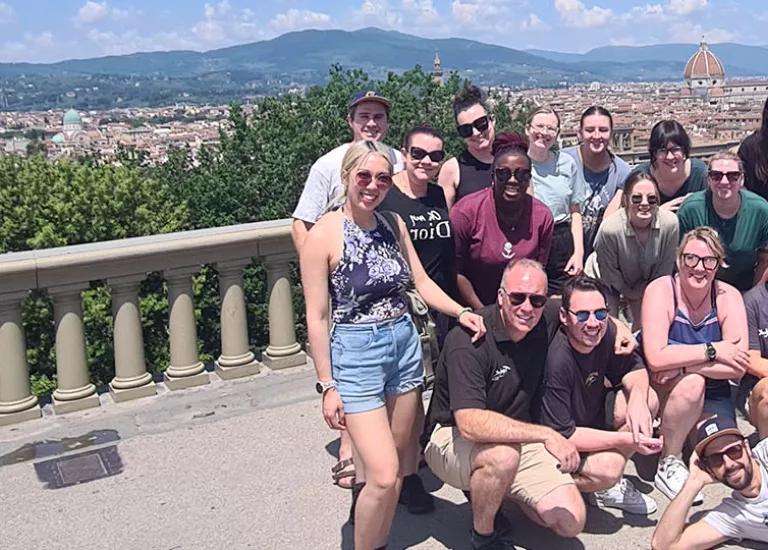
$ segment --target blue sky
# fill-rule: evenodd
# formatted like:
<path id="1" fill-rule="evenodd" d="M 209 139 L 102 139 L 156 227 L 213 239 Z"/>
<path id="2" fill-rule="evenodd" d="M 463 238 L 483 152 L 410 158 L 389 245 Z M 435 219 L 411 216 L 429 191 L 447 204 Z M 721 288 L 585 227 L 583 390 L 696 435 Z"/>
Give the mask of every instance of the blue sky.
<path id="1" fill-rule="evenodd" d="M 761 45 L 768 45 L 768 2 L 764 0 L 525 0 L 271 0 L 224 0 L 205 2 L 194 0 L 0 0 L 0 61 L 27 61 L 38 62 L 155 50 L 188 49 L 201 51 L 272 38 L 289 31 L 311 28 L 338 28 L 350 30 L 373 26 L 429 37 L 463 37 L 520 49 L 531 48 L 581 52 L 603 45 L 638 45 L 668 42 L 698 42 L 703 34 L 710 43 L 728 41 Z"/>

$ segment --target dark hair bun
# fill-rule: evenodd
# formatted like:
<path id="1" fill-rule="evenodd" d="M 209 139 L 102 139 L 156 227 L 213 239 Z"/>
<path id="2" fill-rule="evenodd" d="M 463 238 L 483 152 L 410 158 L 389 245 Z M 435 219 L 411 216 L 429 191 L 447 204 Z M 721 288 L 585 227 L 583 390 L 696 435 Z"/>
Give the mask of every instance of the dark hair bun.
<path id="1" fill-rule="evenodd" d="M 528 146 L 528 142 L 525 136 L 517 132 L 504 132 L 496 135 L 492 147 L 492 153 L 495 157 L 500 152 L 507 149 L 520 149 L 527 150 Z"/>

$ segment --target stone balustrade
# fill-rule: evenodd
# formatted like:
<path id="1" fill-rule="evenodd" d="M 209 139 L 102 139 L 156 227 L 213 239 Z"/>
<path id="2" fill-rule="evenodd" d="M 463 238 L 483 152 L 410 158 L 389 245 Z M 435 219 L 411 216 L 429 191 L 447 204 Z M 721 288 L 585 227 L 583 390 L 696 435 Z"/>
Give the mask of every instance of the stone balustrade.
<path id="1" fill-rule="evenodd" d="M 81 293 L 93 281 L 105 281 L 111 291 L 112 302 L 115 374 L 108 388 L 115 402 L 156 395 L 156 386 L 146 364 L 139 303 L 139 285 L 151 272 L 162 272 L 168 287 L 170 363 L 164 373 L 164 384 L 172 390 L 207 384 L 211 375 L 199 359 L 192 279 L 203 265 L 212 264 L 218 269 L 221 301 L 221 353 L 215 363 L 215 373 L 222 378 L 229 379 L 256 374 L 265 365 L 273 369 L 305 364 L 307 357 L 296 340 L 295 321 L 290 281 L 290 265 L 295 259 L 288 220 L 277 220 L 225 227 L 0 255 L 0 426 L 40 417 L 41 411 L 36 397 L 31 394 L 24 333 L 21 318 L 21 306 L 31 290 L 45 290 L 52 299 L 54 312 L 57 385 L 52 397 L 54 412 L 58 414 L 99 406 L 100 400 L 89 377 L 81 300 Z M 250 348 L 242 272 L 254 259 L 262 260 L 266 266 L 268 293 L 269 343 L 260 360 Z"/>

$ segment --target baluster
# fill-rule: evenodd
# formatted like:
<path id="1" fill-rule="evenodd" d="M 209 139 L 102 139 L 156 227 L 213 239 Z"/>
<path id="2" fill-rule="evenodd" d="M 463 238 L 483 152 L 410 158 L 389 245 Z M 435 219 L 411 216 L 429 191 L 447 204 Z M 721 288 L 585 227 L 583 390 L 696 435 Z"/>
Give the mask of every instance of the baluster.
<path id="1" fill-rule="evenodd" d="M 258 373 L 261 368 L 261 364 L 250 349 L 249 344 L 245 297 L 242 285 L 242 269 L 251 263 L 251 259 L 245 259 L 229 262 L 222 262 L 217 265 L 221 300 L 221 354 L 216 362 L 216 372 L 222 379 L 229 379 L 251 375 Z"/>
<path id="2" fill-rule="evenodd" d="M 21 306 L 28 293 L 28 291 L 0 295 L 0 356 L 2 360 L 0 364 L 0 426 L 11 424 L 41 417 L 41 410 L 36 396 L 31 395 L 29 372 L 26 357 L 26 346 L 21 314 Z"/>
<path id="3" fill-rule="evenodd" d="M 200 270 L 197 266 L 164 271 L 168 287 L 169 305 L 170 363 L 164 374 L 166 385 L 169 389 L 176 390 L 206 384 L 210 382 L 209 374 L 205 372 L 204 365 L 199 359 L 197 334 L 192 285 L 192 276 Z"/>
<path id="4" fill-rule="evenodd" d="M 112 294 L 113 328 L 115 367 L 115 376 L 109 385 L 111 394 L 116 403 L 157 394 L 151 373 L 147 372 L 140 311 L 138 298 L 140 282 L 146 277 L 142 274 L 107 280 Z"/>
<path id="5" fill-rule="evenodd" d="M 49 288 L 48 293 L 52 296 L 54 305 L 56 366 L 57 366 L 57 387 L 52 397 L 54 411 L 59 414 L 100 406 L 100 402 L 94 385 L 90 381 L 87 360 L 81 300 L 81 291 L 89 286 L 85 283 L 75 284 Z"/>
<path id="6" fill-rule="evenodd" d="M 290 280 L 290 263 L 295 257 L 291 254 L 266 256 L 266 264 L 268 289 L 269 344 L 262 356 L 262 362 L 271 369 L 280 369 L 305 364 L 307 359 L 305 354 L 296 340 L 295 329 L 295 323 Z"/>

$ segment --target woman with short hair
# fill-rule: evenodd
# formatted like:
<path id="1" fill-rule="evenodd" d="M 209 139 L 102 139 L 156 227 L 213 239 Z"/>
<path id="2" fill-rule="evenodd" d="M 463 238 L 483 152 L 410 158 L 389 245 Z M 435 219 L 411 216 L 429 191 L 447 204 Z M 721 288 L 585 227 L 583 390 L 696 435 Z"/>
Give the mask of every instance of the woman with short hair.
<path id="1" fill-rule="evenodd" d="M 317 388 L 322 397 L 322 414 L 329 428 L 348 431 L 357 452 L 356 465 L 366 483 L 359 493 L 354 514 L 355 525 L 354 544 L 356 548 L 381 548 L 386 544 L 413 438 L 414 420 L 421 403 L 420 390 L 423 378 L 421 343 L 408 311 L 406 290 L 412 282 L 427 304 L 447 315 L 452 315 L 478 339 L 486 332 L 482 318 L 462 307 L 442 291 L 425 273 L 402 220 L 396 217 L 397 230 L 376 210 L 392 184 L 392 167 L 387 148 L 378 142 L 364 141 L 351 144 L 343 159 L 341 173 L 345 188 L 343 209 L 325 214 L 309 233 L 300 253 L 301 274 L 306 306 L 307 329 L 318 379 Z"/>
<path id="2" fill-rule="evenodd" d="M 691 193 L 707 189 L 707 166 L 702 160 L 690 158 L 691 146 L 691 141 L 683 126 L 675 120 L 662 120 L 653 126 L 649 141 L 649 151 L 650 161 L 639 165 L 636 170 L 652 174 L 655 178 L 659 189 L 662 208 L 676 212 L 682 203 Z"/>
<path id="3" fill-rule="evenodd" d="M 553 227 L 552 216 L 545 204 L 527 193 L 531 177 L 531 162 L 528 156 L 525 139 L 517 133 L 502 133 L 494 141 L 493 180 L 492 187 L 470 195 L 455 205 L 450 214 L 456 237 L 456 255 L 458 287 L 463 302 L 476 310 L 495 302 L 504 269 L 511 259 L 530 258 L 546 264 L 550 249 Z"/>
<path id="4" fill-rule="evenodd" d="M 462 198 L 474 192 L 491 186 L 491 164 L 493 160 L 492 145 L 495 138 L 495 124 L 481 91 L 478 87 L 472 85 L 463 89 L 454 99 L 453 109 L 457 125 L 457 131 L 465 144 L 465 148 L 459 155 L 446 161 L 440 172 L 438 182 L 444 191 L 447 205 L 449 209 Z"/>

